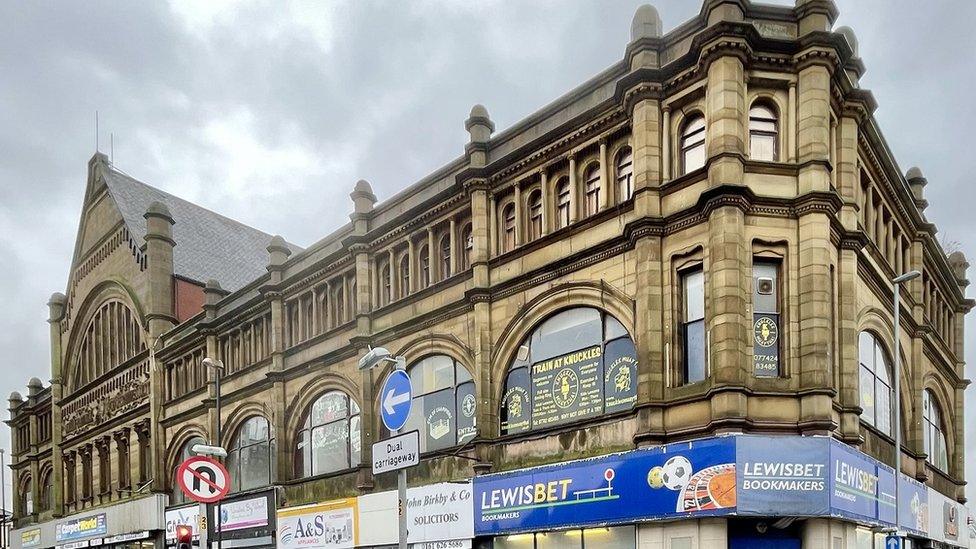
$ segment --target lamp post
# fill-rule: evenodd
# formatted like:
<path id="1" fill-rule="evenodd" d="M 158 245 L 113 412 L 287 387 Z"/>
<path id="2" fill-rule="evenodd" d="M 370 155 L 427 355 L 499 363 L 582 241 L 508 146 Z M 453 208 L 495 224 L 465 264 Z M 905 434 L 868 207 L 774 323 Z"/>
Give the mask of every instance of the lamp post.
<path id="1" fill-rule="evenodd" d="M 203 359 L 202 363 L 205 367 L 214 369 L 215 373 L 215 412 L 216 416 L 215 433 L 210 445 L 221 448 L 221 377 L 225 367 L 221 361 L 208 357 Z M 214 529 L 214 542 L 217 548 L 221 547 L 222 536 L 221 519 L 221 500 L 218 500 L 216 504 L 214 525 L 210 525 L 210 528 Z M 223 455 L 226 456 L 226 450 Z M 229 478 L 226 482 L 230 482 Z"/>
<path id="2" fill-rule="evenodd" d="M 406 503 L 406 469 L 399 469 L 397 481 L 398 493 L 398 549 L 406 549 L 408 533 L 407 528 Z M 359 361 L 359 370 L 368 370 L 385 362 L 392 362 L 397 370 L 406 370 L 406 358 L 402 356 L 393 357 L 389 351 L 381 347 L 371 349 Z M 400 429 L 390 434 L 395 435 L 400 434 Z"/>
<path id="3" fill-rule="evenodd" d="M 0 447 L 0 548 L 4 548 L 8 546 L 7 533 L 7 520 L 6 501 L 5 478 L 5 471 L 6 467 L 5 460 L 5 449 Z"/>
<path id="4" fill-rule="evenodd" d="M 893 345 L 894 363 L 894 373 L 893 377 L 895 418 L 894 417 L 895 447 L 895 532 L 900 533 L 899 515 L 900 511 L 900 492 L 901 456 L 902 438 L 901 434 L 900 387 L 900 354 L 899 350 L 900 328 L 900 291 L 903 284 L 920 276 L 920 272 L 915 269 L 898 276 L 892 280 L 893 286 L 894 320 L 894 341 Z"/>

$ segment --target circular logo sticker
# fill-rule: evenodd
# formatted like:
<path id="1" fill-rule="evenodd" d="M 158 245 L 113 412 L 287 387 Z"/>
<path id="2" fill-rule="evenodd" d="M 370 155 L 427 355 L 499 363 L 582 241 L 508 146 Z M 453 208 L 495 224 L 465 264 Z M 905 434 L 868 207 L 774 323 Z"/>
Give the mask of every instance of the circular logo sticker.
<path id="1" fill-rule="evenodd" d="M 754 328 L 755 340 L 761 347 L 770 347 L 775 344 L 778 338 L 778 328 L 775 322 L 771 319 L 767 317 L 761 317 L 756 322 Z"/>
<path id="2" fill-rule="evenodd" d="M 576 402 L 579 391 L 579 380 L 577 375 L 572 369 L 562 369 L 554 378 L 552 384 L 552 391 L 554 403 L 560 408 L 567 408 L 571 406 Z"/>
<path id="3" fill-rule="evenodd" d="M 474 415 L 476 406 L 476 402 L 475 398 L 473 394 L 468 394 L 463 398 L 461 406 L 461 411 L 464 416 L 468 418 L 472 417 Z"/>

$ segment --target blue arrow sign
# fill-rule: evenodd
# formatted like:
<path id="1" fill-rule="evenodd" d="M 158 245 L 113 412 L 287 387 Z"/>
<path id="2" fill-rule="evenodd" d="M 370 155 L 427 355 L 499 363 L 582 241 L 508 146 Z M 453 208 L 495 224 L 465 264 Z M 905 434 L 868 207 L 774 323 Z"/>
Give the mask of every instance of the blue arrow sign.
<path id="1" fill-rule="evenodd" d="M 901 549 L 901 539 L 898 535 L 894 534 L 889 534 L 886 538 L 885 545 L 885 549 Z"/>
<path id="2" fill-rule="evenodd" d="M 412 397 L 410 379 L 407 373 L 402 370 L 394 370 L 387 377 L 383 384 L 380 396 L 380 410 L 383 423 L 391 432 L 400 430 L 405 424 L 410 413 Z"/>

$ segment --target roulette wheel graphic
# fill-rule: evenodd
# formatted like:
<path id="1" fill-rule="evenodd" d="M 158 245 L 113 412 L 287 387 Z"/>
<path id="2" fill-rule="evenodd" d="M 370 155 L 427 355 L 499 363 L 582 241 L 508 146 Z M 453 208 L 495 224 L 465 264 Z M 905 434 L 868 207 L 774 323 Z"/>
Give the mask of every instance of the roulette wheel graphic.
<path id="1" fill-rule="evenodd" d="M 734 464 L 723 464 L 706 468 L 692 475 L 679 495 L 676 511 L 685 512 L 713 510 L 734 507 L 736 503 L 736 477 Z"/>

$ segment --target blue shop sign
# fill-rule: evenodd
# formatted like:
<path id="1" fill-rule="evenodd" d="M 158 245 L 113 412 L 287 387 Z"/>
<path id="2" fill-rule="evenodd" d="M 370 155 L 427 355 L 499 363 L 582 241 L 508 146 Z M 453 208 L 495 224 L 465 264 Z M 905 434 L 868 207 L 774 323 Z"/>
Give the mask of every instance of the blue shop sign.
<path id="1" fill-rule="evenodd" d="M 779 516 L 787 513 L 792 516 L 825 516 L 829 514 L 828 489 L 829 474 L 828 459 L 829 450 L 828 439 L 821 437 L 740 436 L 736 438 L 737 510 L 736 514 L 748 516 Z"/>
<path id="2" fill-rule="evenodd" d="M 475 534 L 480 535 L 595 524 L 609 524 L 675 517 L 731 514 L 735 508 L 735 437 L 721 437 L 634 451 L 568 463 L 475 478 Z"/>
<path id="3" fill-rule="evenodd" d="M 926 486 L 902 474 L 900 479 L 899 490 L 899 523 L 902 528 L 916 535 L 926 536 L 929 531 L 929 513 L 928 490 Z"/>
<path id="4" fill-rule="evenodd" d="M 103 535 L 107 533 L 107 523 L 105 513 L 98 514 L 86 517 L 66 520 L 57 525 L 55 535 L 57 542 L 69 541 L 76 540 L 98 535 Z"/>
<path id="5" fill-rule="evenodd" d="M 873 524 L 893 525 L 895 521 L 895 496 L 894 469 L 841 442 L 830 440 L 831 489 L 830 494 L 830 506 L 832 515 Z"/>

